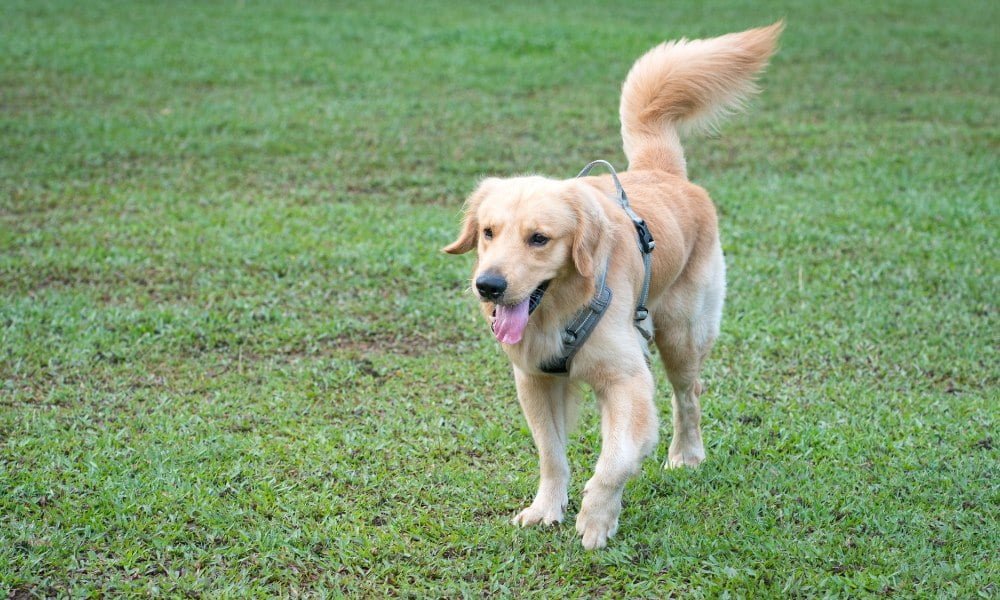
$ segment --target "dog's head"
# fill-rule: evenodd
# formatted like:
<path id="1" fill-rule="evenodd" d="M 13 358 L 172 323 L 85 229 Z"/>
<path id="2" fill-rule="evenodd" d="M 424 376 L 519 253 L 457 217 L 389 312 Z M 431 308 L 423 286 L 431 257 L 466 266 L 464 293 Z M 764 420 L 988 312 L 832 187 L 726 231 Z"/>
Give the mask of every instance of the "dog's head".
<path id="1" fill-rule="evenodd" d="M 581 304 L 589 300 L 597 270 L 602 269 L 610 251 L 610 223 L 600 203 L 597 191 L 576 180 L 559 181 L 538 177 L 520 177 L 508 179 L 489 178 L 483 181 L 467 200 L 464 222 L 458 239 L 443 250 L 457 255 L 476 249 L 477 260 L 472 279 L 474 288 L 481 301 L 495 305 L 493 329 L 498 340 L 506 344 L 515 344 L 520 341 L 532 310 L 548 286 L 564 284 L 574 278 L 583 278 L 587 295 L 580 298 Z"/>

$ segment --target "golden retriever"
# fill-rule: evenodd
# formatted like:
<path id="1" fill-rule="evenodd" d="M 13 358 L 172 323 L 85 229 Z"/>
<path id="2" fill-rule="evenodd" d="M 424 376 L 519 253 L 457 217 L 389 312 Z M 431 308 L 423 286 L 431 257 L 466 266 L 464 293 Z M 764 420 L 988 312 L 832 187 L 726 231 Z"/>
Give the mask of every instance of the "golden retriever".
<path id="1" fill-rule="evenodd" d="M 658 444 L 658 417 L 645 339 L 633 321 L 645 274 L 634 223 L 618 203 L 613 178 L 605 175 L 558 180 L 537 176 L 484 179 L 468 199 L 459 238 L 443 250 L 451 254 L 478 252 L 472 282 L 487 321 L 512 363 L 518 397 L 539 454 L 540 482 L 535 500 L 512 520 L 522 526 L 562 522 L 568 499 L 569 468 L 565 449 L 582 382 L 592 387 L 600 405 L 602 447 L 593 475 L 585 486 L 576 528 L 586 549 L 602 548 L 617 531 L 624 485 Z M 630 169 L 619 177 L 635 212 L 646 221 L 655 241 L 648 305 L 656 346 L 673 389 L 673 434 L 665 467 L 696 466 L 706 458 L 700 428 L 700 369 L 719 332 L 725 289 L 725 265 L 718 234 L 716 210 L 706 191 L 688 180 L 680 133 L 709 125 L 755 92 L 754 80 L 774 53 L 783 22 L 765 27 L 703 40 L 666 42 L 650 50 L 633 65 L 623 85 L 620 108 L 622 138 Z M 602 275 L 614 295 L 589 339 L 579 347 L 565 376 L 548 373 L 541 365 L 563 352 L 563 329 L 595 296 Z"/>

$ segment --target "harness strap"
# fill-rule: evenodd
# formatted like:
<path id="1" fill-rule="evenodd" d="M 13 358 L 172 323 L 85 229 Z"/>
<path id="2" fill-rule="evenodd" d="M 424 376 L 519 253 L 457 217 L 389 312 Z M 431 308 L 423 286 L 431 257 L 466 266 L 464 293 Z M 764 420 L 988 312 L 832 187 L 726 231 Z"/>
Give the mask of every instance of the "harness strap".
<path id="1" fill-rule="evenodd" d="M 611 289 L 607 286 L 606 281 L 609 264 L 606 264 L 597 282 L 597 292 L 588 305 L 579 311 L 571 323 L 562 332 L 563 352 L 540 365 L 540 370 L 546 374 L 568 375 L 573 357 L 591 334 L 609 306 L 613 296 Z M 613 166 L 605 160 L 597 160 L 586 165 L 576 178 L 586 176 L 595 165 L 602 165 L 608 168 L 615 184 L 618 203 L 628 215 L 636 228 L 644 269 L 644 278 L 634 315 L 634 324 L 647 343 L 653 336 L 646 304 L 648 299 L 651 277 L 651 252 L 656 247 L 646 222 L 631 209 L 627 197 Z"/>
<path id="2" fill-rule="evenodd" d="M 562 332 L 563 351 L 561 355 L 551 358 L 540 366 L 540 370 L 549 374 L 568 374 L 571 361 L 577 352 L 593 331 L 610 304 L 613 296 L 611 289 L 606 285 L 607 266 L 606 264 L 598 282 L 598 291 L 587 306 L 578 313 L 574 319 Z"/>
<path id="3" fill-rule="evenodd" d="M 644 280 L 635 311 L 634 324 L 648 343 L 652 337 L 652 329 L 647 321 L 648 315 L 647 304 L 651 278 L 651 253 L 655 246 L 655 242 L 645 221 L 633 211 L 628 201 L 627 196 L 614 168 L 609 162 L 602 160 L 595 160 L 585 166 L 577 176 L 577 178 L 585 176 L 597 165 L 605 166 L 610 172 L 616 188 L 618 203 L 630 218 L 637 232 L 637 241 L 642 257 L 644 272 Z"/>

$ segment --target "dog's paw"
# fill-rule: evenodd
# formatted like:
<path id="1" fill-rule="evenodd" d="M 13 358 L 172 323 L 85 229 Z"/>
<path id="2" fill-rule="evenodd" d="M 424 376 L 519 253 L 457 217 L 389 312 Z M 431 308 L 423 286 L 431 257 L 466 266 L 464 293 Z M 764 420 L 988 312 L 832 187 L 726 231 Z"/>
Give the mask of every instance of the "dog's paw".
<path id="1" fill-rule="evenodd" d="M 603 548 L 607 545 L 607 541 L 618 531 L 618 515 L 610 511 L 588 510 L 582 509 L 577 518 L 576 527 L 578 533 L 581 537 L 583 547 L 587 550 L 593 550 Z"/>
<path id="2" fill-rule="evenodd" d="M 669 469 L 687 467 L 694 468 L 699 466 L 705 459 L 706 455 L 702 445 L 678 446 L 671 444 L 668 454 L 668 459 L 663 468 Z"/>
<path id="3" fill-rule="evenodd" d="M 538 524 L 546 525 L 547 526 L 562 522 L 566 503 L 557 501 L 553 502 L 541 501 L 537 499 L 531 505 L 523 510 L 512 519 L 512 523 L 521 527 L 526 527 Z"/>
<path id="4" fill-rule="evenodd" d="M 576 530 L 581 537 L 583 546 L 587 551 L 605 547 L 608 540 L 617 532 L 619 515 L 621 511 L 621 488 L 604 489 L 590 481 L 585 487 L 582 505 L 576 521 Z"/>

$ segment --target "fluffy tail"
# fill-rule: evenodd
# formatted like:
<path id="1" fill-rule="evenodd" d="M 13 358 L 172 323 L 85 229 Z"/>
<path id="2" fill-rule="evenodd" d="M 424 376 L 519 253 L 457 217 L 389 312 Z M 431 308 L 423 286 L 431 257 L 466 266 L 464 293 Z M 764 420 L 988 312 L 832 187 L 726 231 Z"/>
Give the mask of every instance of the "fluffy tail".
<path id="1" fill-rule="evenodd" d="M 745 100 L 757 90 L 754 81 L 776 49 L 777 40 L 784 26 L 783 20 L 769 26 L 702 40 L 678 40 L 664 43 L 651 49 L 634 64 L 623 85 L 620 110 L 624 148 L 631 169 L 652 169 L 663 170 L 686 177 L 686 164 L 679 134 L 698 129 L 709 128 L 729 112 L 740 108 Z"/>

